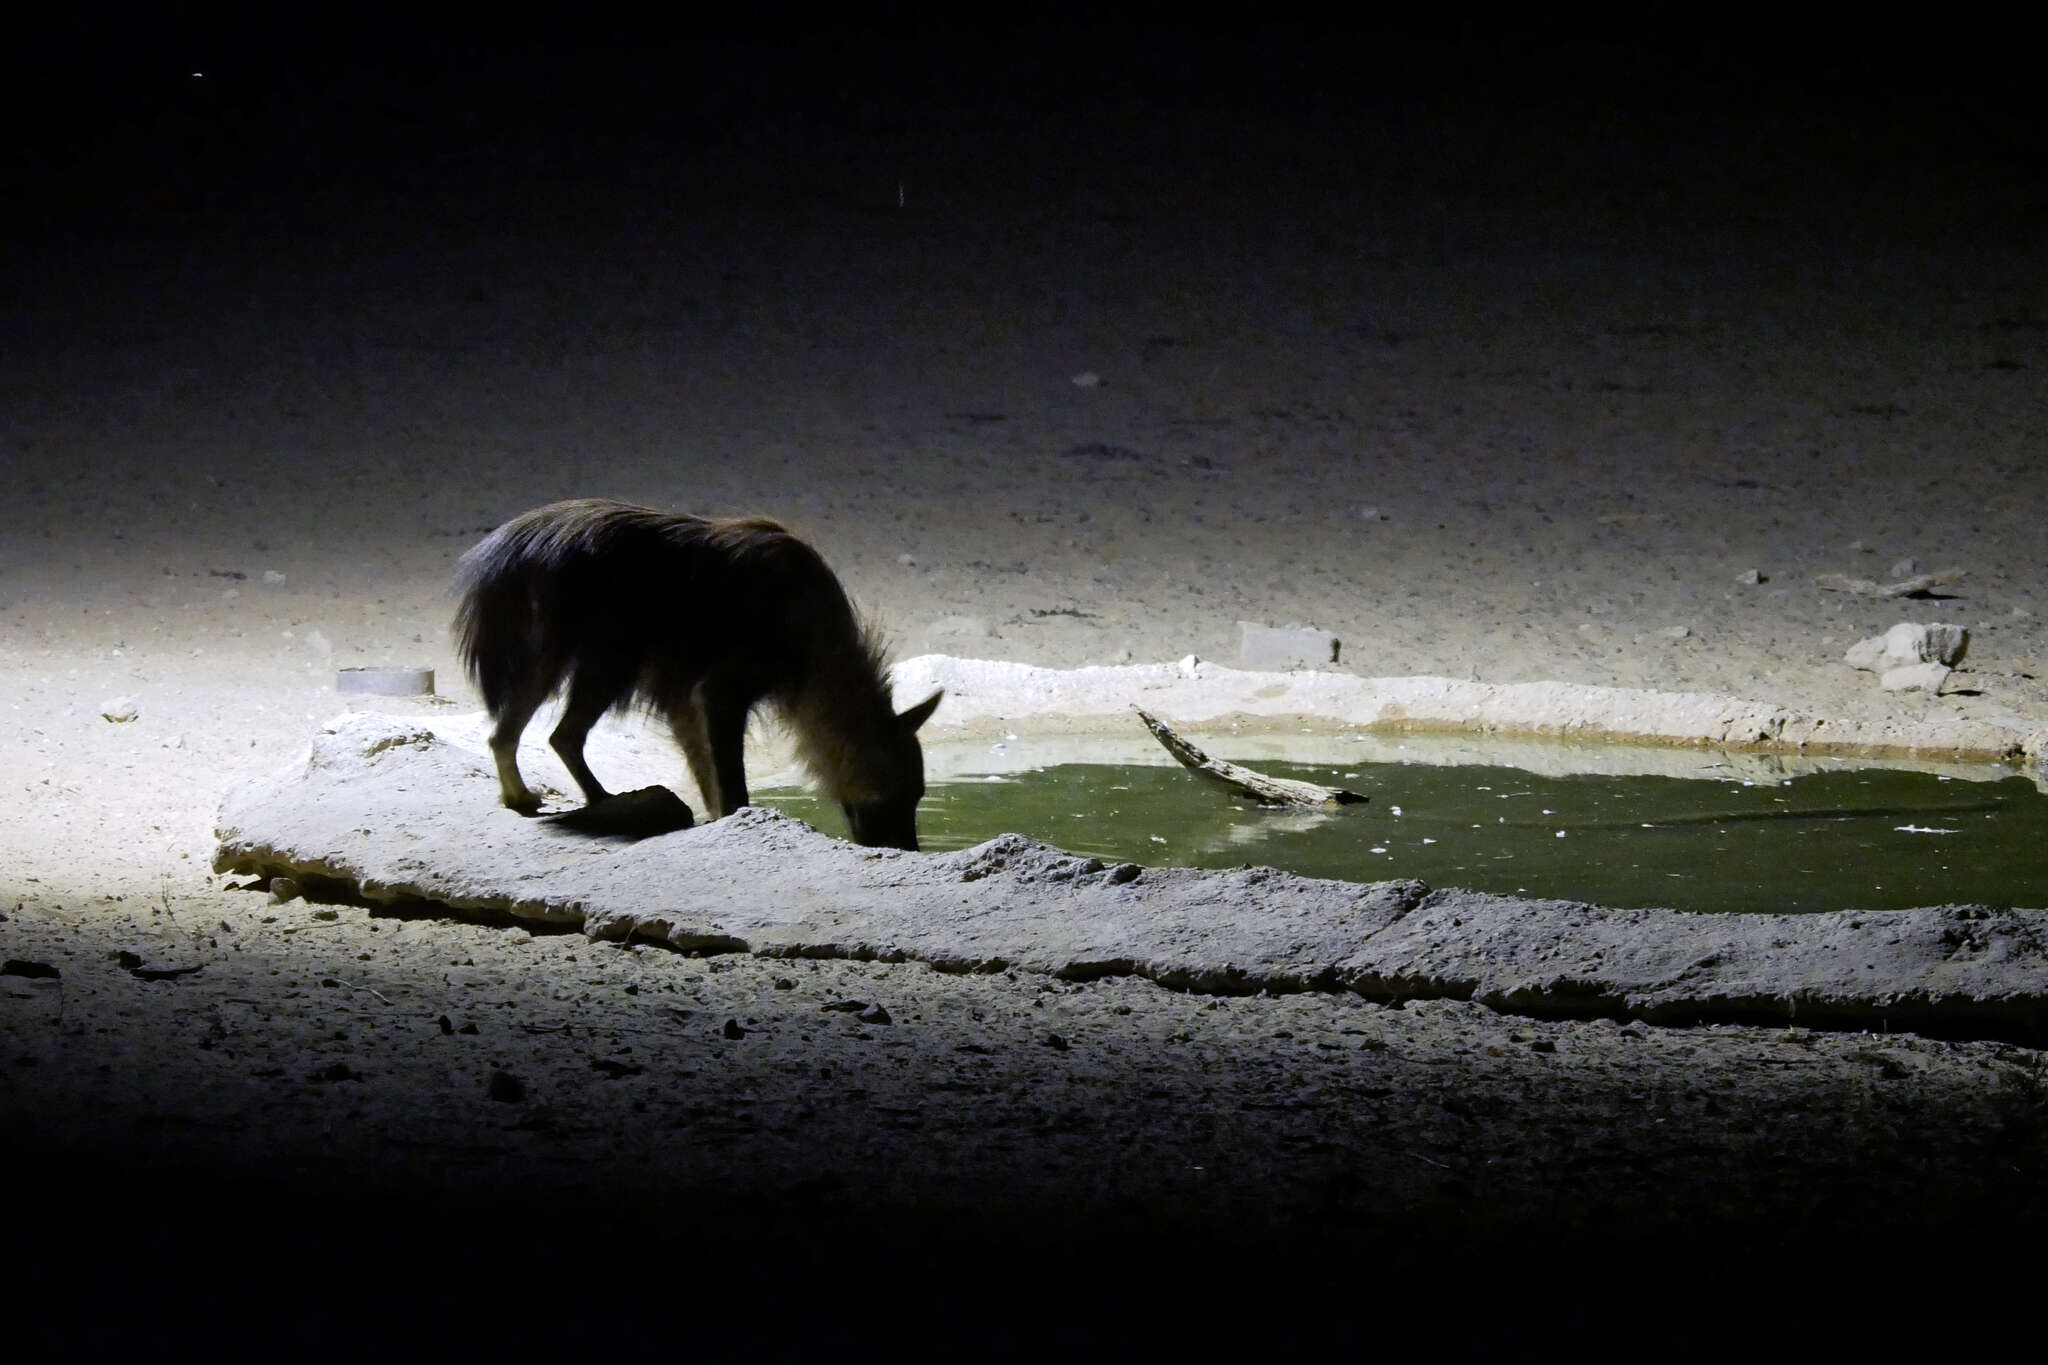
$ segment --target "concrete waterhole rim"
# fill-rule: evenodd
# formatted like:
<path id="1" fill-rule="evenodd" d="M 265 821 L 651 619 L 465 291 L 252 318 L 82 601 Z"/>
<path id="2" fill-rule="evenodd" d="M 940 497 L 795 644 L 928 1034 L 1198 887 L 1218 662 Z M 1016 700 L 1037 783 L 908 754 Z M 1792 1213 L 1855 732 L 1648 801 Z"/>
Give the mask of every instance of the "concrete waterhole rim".
<path id="1" fill-rule="evenodd" d="M 1659 1024 L 1747 1023 L 1912 1031 L 2036 1044 L 2048 1035 L 2048 909 L 1977 905 L 1769 914 L 1638 910 L 1431 888 L 1419 882 L 1323 882 L 1256 867 L 1227 872 L 1103 863 L 1013 834 L 959 852 L 918 855 L 856 848 L 768 808 L 631 845 L 622 857 L 578 858 L 496 803 L 481 747 L 482 715 L 377 714 L 382 707 L 330 721 L 307 760 L 229 795 L 222 808 L 216 870 L 341 879 L 371 902 L 419 901 L 578 928 L 594 939 L 636 938 L 703 950 L 924 962 L 940 971 L 1026 970 L 1074 980 L 1127 973 L 1203 994 L 1340 991 L 1385 1001 L 1456 998 L 1531 1017 L 1605 1017 Z M 1118 682 L 1169 679 L 1146 700 L 1203 735 L 1232 720 L 1252 745 L 1280 730 L 1367 731 L 1355 716 L 1308 726 L 1286 705 L 1292 685 L 1326 686 L 1322 675 L 1248 675 L 1218 669 L 1201 706 L 1180 707 L 1170 665 L 1093 671 Z M 969 753 L 985 768 L 988 733 L 1019 734 L 1017 698 L 987 684 L 990 671 L 1039 689 L 1051 671 L 926 657 L 898 667 L 898 689 L 919 696 L 937 678 L 961 688 L 960 725 L 934 725 L 932 751 Z M 617 791 L 634 784 L 636 760 L 652 784 L 689 786 L 668 736 L 627 716 L 593 733 L 590 759 Z M 1700 762 L 1707 747 L 1592 745 L 1547 745 L 1573 763 L 1594 755 Z M 1058 731 L 1095 732 L 1125 701 L 1060 709 Z M 1949 756 L 1886 763 L 2005 778 L 2011 766 Z M 522 756 L 547 786 L 545 725 L 535 724 Z M 755 748 L 759 788 L 776 782 L 771 742 Z M 1232 707 L 1248 684 L 1267 694 Z M 1490 750 L 1509 726 L 1483 736 Z M 1429 744 L 1409 733 L 1386 742 Z"/>

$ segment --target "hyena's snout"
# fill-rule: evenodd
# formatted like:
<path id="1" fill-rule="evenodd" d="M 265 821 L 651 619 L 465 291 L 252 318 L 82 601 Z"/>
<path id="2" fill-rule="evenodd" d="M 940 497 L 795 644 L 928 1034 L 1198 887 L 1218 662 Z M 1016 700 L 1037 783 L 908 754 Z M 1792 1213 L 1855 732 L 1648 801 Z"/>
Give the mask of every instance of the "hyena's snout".
<path id="1" fill-rule="evenodd" d="M 864 806 L 846 805 L 842 807 L 854 842 L 864 846 L 902 849 L 915 852 L 919 848 L 916 830 L 916 801 L 912 800 L 906 805 L 899 802 Z"/>

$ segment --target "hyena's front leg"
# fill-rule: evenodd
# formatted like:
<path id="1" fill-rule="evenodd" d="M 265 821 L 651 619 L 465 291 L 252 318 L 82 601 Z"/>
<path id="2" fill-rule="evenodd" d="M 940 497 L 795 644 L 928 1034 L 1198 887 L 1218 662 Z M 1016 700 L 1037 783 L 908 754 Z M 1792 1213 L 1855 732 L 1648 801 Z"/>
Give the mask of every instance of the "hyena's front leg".
<path id="1" fill-rule="evenodd" d="M 747 690 L 713 676 L 701 680 L 691 689 L 689 702 L 681 716 L 671 716 L 671 723 L 711 817 L 716 820 L 749 804 L 743 757 L 745 725 L 755 697 Z"/>
<path id="2" fill-rule="evenodd" d="M 682 750 L 704 806 L 707 819 L 714 819 L 724 812 L 720 809 L 717 771 L 702 709 L 693 701 L 669 711 L 667 717 L 673 736 Z"/>

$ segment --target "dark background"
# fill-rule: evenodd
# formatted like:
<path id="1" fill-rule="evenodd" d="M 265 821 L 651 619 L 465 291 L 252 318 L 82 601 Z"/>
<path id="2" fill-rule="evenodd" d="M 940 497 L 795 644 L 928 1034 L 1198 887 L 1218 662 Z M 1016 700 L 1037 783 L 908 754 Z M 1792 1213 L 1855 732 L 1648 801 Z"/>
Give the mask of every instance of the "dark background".
<path id="1" fill-rule="evenodd" d="M 689 19 L 586 16 L 485 27 L 371 7 L 311 15 L 216 6 L 14 22 L 7 177 L 23 191 L 11 230 L 25 236 L 186 226 L 243 231 L 288 228 L 294 213 L 387 212 L 415 196 L 655 192 L 728 157 L 796 159 L 822 168 L 854 147 L 911 150 L 934 141 L 962 141 L 971 156 L 1049 175 L 1064 155 L 1155 164 L 1181 150 L 1156 143 L 1175 128 L 1275 140 L 1294 158 L 1354 162 L 1387 193 L 1444 191 L 1511 175 L 1519 137 L 1541 134 L 1557 166 L 1522 165 L 1518 174 L 1687 180 L 1738 190 L 1784 175 L 1897 186 L 1905 175 L 1930 177 L 1911 198 L 1933 212 L 1950 176 L 2038 172 L 2039 134 L 2024 43 L 1984 22 L 1896 29 L 1865 19 L 1825 27 L 1762 8 L 1637 7 L 1617 12 L 1344 26 L 1308 22 L 1262 6 L 1193 22 L 1165 7 L 1057 7 L 1022 18 L 978 22 L 891 6 L 855 22 L 773 4 Z"/>

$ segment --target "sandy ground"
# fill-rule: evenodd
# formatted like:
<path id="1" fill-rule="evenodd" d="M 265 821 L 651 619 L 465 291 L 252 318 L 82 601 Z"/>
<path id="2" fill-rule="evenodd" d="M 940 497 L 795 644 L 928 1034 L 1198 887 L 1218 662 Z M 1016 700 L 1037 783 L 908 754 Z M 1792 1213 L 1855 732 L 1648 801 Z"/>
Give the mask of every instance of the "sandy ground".
<path id="1" fill-rule="evenodd" d="M 1234 656 L 1240 619 L 1327 627 L 1355 672 L 1710 690 L 1846 717 L 2048 723 L 2041 547 L 2048 311 L 2029 129 L 1970 111 L 1726 91 L 1613 105 L 1506 89 L 1496 107 L 1408 84 L 1379 100 L 1257 85 L 1242 107 L 1163 106 L 1091 84 L 1029 98 L 992 79 L 782 100 L 707 62 L 672 105 L 636 67 L 605 100 L 521 103 L 527 72 L 430 88 L 362 80 L 205 106 L 171 93 L 96 145 L 108 176 L 60 182 L 77 203 L 30 221 L 0 297 L 6 516 L 0 528 L 0 947 L 61 977 L 6 977 L 0 995 L 0 1125 L 82 1213 L 13 1231 L 121 1284 L 288 1282 L 409 1266 L 467 1278 L 478 1260 L 608 1282 L 625 1304 L 660 1277 L 598 1258 L 594 1246 L 689 1255 L 706 1285 L 768 1266 L 783 1289 L 874 1275 L 1063 1284 L 1142 1255 L 1198 1283 L 1263 1269 L 1320 1284 L 1479 1256 L 1527 1282 L 1551 1246 L 1598 1267 L 1645 1247 L 1758 1251 L 2034 1220 L 2046 1209 L 2041 1056 L 2018 1048 L 1778 1031 L 1534 1024 L 1451 1003 L 1394 1011 L 1343 998 L 1204 1000 L 1138 982 L 943 976 L 909 965 L 708 960 L 434 917 L 269 902 L 208 873 L 214 808 L 234 783 L 286 761 L 341 702 L 338 666 L 432 663 L 450 704 L 470 706 L 446 636 L 454 557 L 506 515 L 560 496 L 600 494 L 706 512 L 766 511 L 811 537 L 908 654 L 930 651 L 1058 665 Z M 1974 637 L 1948 695 L 1886 694 L 1841 653 L 1899 620 L 1957 621 Z M 1816 588 L 1816 574 L 1892 575 L 1962 567 L 1943 601 L 1880 602 Z M 883 1002 L 886 1027 L 833 1006 Z"/>

